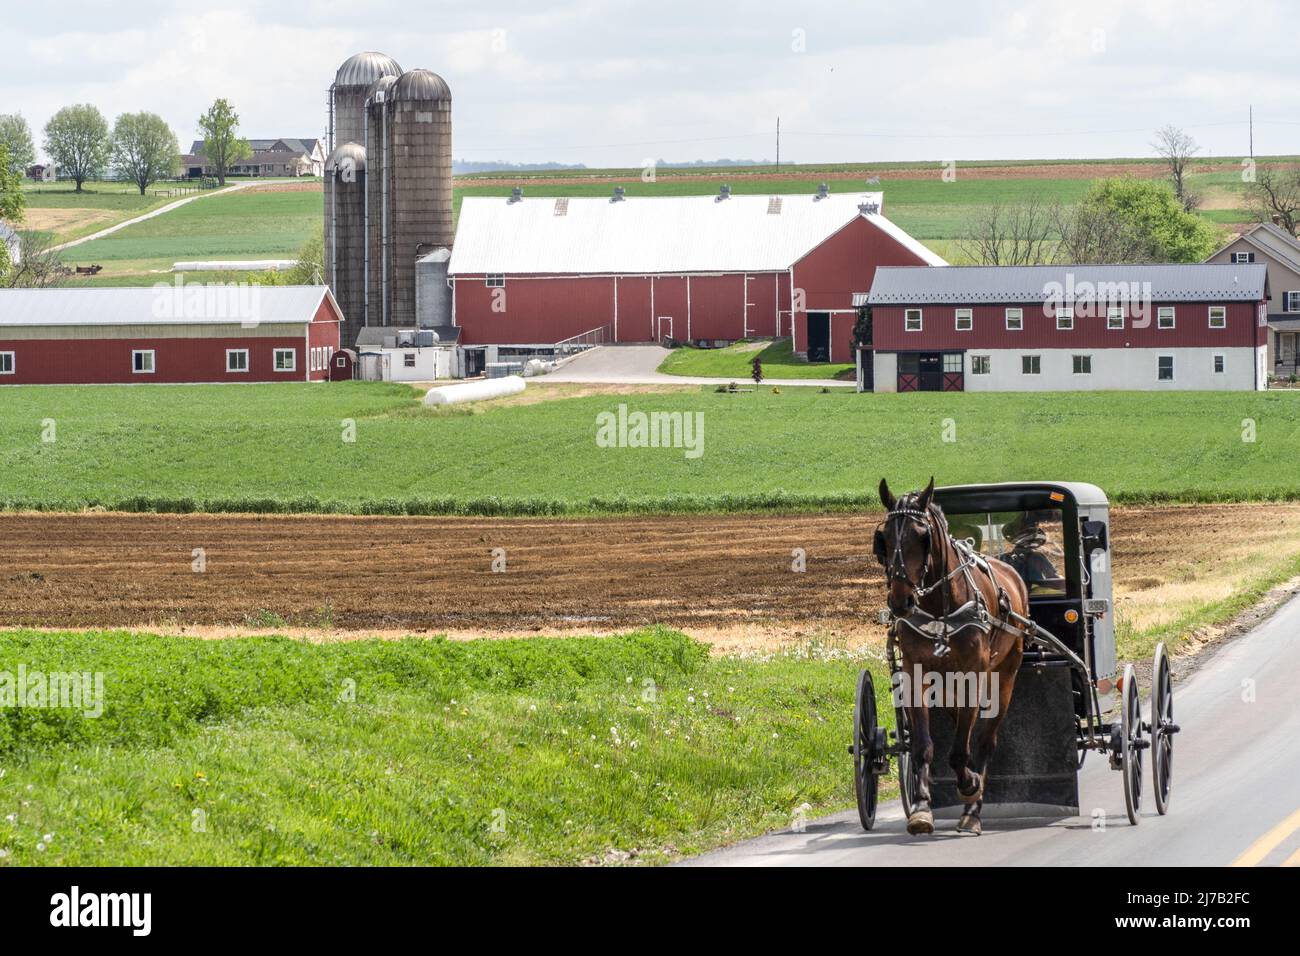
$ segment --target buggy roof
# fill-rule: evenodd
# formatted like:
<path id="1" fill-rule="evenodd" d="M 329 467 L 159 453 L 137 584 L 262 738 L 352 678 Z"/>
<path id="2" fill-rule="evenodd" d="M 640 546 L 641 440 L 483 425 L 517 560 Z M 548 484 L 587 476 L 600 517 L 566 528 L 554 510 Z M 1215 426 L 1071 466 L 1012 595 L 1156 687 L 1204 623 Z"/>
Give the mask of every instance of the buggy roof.
<path id="1" fill-rule="evenodd" d="M 956 494 L 966 498 L 973 497 L 978 498 L 981 493 L 986 493 L 991 496 L 1008 492 L 1059 491 L 1069 496 L 1077 505 L 1109 507 L 1109 502 L 1104 492 L 1098 486 L 1088 483 L 1076 482 L 1027 481 L 1029 482 L 1014 482 L 944 486 L 936 488 L 936 496 Z"/>

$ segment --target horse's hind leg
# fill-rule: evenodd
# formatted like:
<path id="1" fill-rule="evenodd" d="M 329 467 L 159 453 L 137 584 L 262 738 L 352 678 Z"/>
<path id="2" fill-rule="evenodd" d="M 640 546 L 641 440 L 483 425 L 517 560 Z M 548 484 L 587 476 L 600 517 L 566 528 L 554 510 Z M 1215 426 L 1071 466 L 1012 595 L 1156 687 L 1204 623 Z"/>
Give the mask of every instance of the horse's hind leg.
<path id="1" fill-rule="evenodd" d="M 914 835 L 931 834 L 934 830 L 934 821 L 931 806 L 931 766 L 934 754 L 934 747 L 930 732 L 928 707 L 922 704 L 911 707 L 912 733 L 911 758 L 918 768 L 917 779 L 917 791 L 907 824 L 907 832 Z"/>

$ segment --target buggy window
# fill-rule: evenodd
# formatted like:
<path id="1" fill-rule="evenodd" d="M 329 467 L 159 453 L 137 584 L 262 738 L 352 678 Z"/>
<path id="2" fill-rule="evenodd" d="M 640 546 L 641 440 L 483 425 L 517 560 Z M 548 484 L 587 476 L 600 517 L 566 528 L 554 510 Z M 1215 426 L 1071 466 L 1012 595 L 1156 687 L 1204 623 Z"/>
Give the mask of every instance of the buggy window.
<path id="1" fill-rule="evenodd" d="M 968 541 L 980 554 L 1000 559 L 1014 567 L 1028 585 L 1031 597 L 1065 596 L 1066 590 L 1062 514 L 1058 509 L 1029 511 L 987 512 L 947 515 L 951 533 L 955 539 Z"/>

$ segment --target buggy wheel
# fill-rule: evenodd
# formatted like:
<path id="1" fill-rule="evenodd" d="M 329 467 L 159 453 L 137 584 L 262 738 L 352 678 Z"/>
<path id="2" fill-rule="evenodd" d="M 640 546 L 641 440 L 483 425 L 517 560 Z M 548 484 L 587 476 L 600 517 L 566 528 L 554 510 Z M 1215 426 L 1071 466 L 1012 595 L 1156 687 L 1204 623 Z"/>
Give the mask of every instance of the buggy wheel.
<path id="1" fill-rule="evenodd" d="M 860 822 L 864 830 L 871 830 L 874 825 L 877 804 L 878 784 L 877 765 L 881 755 L 878 751 L 878 733 L 874 685 L 869 670 L 863 669 L 860 674 L 857 687 L 854 711 L 854 735 L 853 752 L 855 789 Z"/>
<path id="2" fill-rule="evenodd" d="M 1139 696 L 1132 664 L 1127 664 L 1123 673 L 1123 697 L 1121 707 L 1121 768 L 1124 779 L 1123 783 L 1127 816 L 1132 825 L 1137 825 L 1140 821 L 1141 786 L 1142 780 L 1142 752 L 1144 745 Z"/>
<path id="3" fill-rule="evenodd" d="M 919 782 L 919 776 L 911 751 L 912 735 L 909 710 L 905 707 L 898 707 L 895 711 L 896 715 L 897 741 L 899 745 L 898 772 L 901 802 L 904 816 L 910 818 L 915 803 Z"/>
<path id="4" fill-rule="evenodd" d="M 1152 760 L 1152 775 L 1156 808 L 1161 815 L 1166 814 L 1170 800 L 1172 784 L 1173 735 L 1177 730 L 1173 717 L 1173 700 L 1170 667 L 1166 649 L 1163 642 L 1156 647 L 1153 668 L 1150 720 Z"/>

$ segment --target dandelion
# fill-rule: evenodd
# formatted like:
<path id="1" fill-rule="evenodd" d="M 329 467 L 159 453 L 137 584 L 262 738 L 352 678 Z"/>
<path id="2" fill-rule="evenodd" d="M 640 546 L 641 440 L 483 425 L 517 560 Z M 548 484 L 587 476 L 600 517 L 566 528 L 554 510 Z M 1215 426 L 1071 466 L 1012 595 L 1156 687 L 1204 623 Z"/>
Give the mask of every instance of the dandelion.
<path id="1" fill-rule="evenodd" d="M 48 834 L 48 833 L 43 836 L 43 841 L 48 844 L 52 842 L 53 838 L 53 834 Z"/>
<path id="2" fill-rule="evenodd" d="M 695 697 L 690 695 L 689 694 L 687 700 L 689 704 L 694 704 L 695 702 Z"/>
<path id="3" fill-rule="evenodd" d="M 531 706 L 530 704 L 529 711 L 534 714 L 537 710 L 537 708 L 536 704 L 532 704 Z"/>
<path id="4" fill-rule="evenodd" d="M 6 849 L 0 848 L 0 859 L 6 859 L 9 855 L 9 851 Z"/>
<path id="5" fill-rule="evenodd" d="M 6 821 L 11 824 L 16 824 L 18 818 L 17 813 L 11 813 L 5 817 Z"/>

